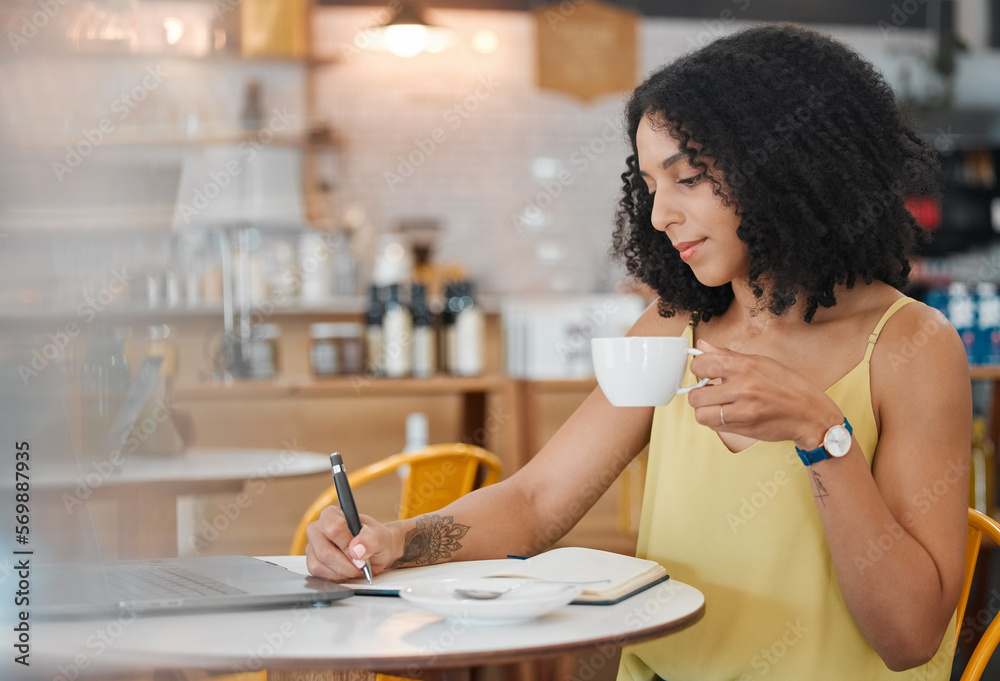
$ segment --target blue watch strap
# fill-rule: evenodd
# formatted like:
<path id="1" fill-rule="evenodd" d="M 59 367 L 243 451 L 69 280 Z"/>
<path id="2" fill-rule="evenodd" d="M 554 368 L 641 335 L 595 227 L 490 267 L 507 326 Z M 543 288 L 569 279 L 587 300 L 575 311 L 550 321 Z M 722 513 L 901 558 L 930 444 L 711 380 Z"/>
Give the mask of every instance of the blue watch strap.
<path id="1" fill-rule="evenodd" d="M 830 458 L 824 444 L 817 448 L 812 450 L 805 450 L 795 447 L 797 453 L 803 463 L 807 466 Z M 845 418 L 843 424 L 849 434 L 853 434 L 853 430 L 848 420 Z"/>

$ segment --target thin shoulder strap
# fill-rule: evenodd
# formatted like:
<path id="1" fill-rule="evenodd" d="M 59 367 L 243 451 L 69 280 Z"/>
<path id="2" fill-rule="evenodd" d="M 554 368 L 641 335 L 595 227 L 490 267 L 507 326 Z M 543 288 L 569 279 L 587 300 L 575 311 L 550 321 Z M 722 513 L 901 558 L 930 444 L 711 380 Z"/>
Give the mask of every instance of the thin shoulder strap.
<path id="1" fill-rule="evenodd" d="M 694 338 L 694 322 L 693 317 L 686 326 L 684 331 L 681 335 L 681 337 L 687 338 L 689 342 L 693 344 Z"/>
<path id="2" fill-rule="evenodd" d="M 882 329 L 891 316 L 899 309 L 904 306 L 915 301 L 913 298 L 905 297 L 898 299 L 888 308 L 879 321 L 874 329 L 870 334 L 868 340 L 868 347 L 864 359 L 865 363 L 869 361 L 875 345 Z"/>

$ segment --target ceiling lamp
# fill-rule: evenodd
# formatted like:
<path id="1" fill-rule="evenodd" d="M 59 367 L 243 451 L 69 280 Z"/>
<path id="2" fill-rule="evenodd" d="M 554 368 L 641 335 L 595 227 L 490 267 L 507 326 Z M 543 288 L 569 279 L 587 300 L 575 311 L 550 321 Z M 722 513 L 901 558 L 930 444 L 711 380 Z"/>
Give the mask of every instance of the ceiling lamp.
<path id="1" fill-rule="evenodd" d="M 451 44 L 453 30 L 429 24 L 424 18 L 421 10 L 414 2 L 399 2 L 396 11 L 386 23 L 360 31 L 355 38 L 356 45 L 364 49 L 388 51 L 400 57 L 411 57 L 423 52 L 435 53 L 443 51 Z"/>

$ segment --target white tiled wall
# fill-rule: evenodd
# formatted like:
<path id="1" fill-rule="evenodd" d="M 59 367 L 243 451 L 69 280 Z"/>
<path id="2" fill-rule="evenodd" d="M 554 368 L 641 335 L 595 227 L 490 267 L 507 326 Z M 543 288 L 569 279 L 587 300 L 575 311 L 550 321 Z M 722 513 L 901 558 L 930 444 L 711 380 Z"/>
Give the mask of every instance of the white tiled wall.
<path id="1" fill-rule="evenodd" d="M 0 218 L 21 204 L 47 211 L 64 204 L 81 221 L 95 203 L 118 214 L 146 195 L 151 203 L 165 198 L 159 182 L 189 149 L 183 144 L 134 147 L 116 142 L 148 134 L 215 135 L 237 127 L 246 83 L 253 78 L 263 82 L 264 112 L 282 106 L 299 115 L 296 128 L 307 125 L 305 106 L 308 68 L 314 69 L 316 91 L 311 123 L 328 122 L 343 141 L 337 210 L 362 207 L 374 232 L 393 229 L 405 218 L 432 218 L 442 226 L 437 260 L 463 263 L 484 292 L 505 294 L 611 291 L 623 275 L 606 257 L 626 150 L 619 125 L 624 94 L 611 94 L 588 103 L 534 86 L 534 21 L 529 13 L 458 10 L 430 12 L 434 22 L 456 29 L 456 44 L 442 53 L 406 59 L 355 49 L 354 32 L 380 22 L 384 7 L 316 7 L 313 27 L 314 53 L 336 58 L 333 63 L 306 65 L 261 60 L 78 56 L 44 57 L 43 43 L 31 43 L 0 58 L 0 179 Z M 91 176 L 94 184 L 75 187 L 54 177 L 50 162 L 60 160 L 61 149 L 112 112 L 112 104 L 152 67 L 170 74 L 126 120 L 118 121 L 112 139 L 87 164 L 88 169 L 131 167 L 135 172 Z M 733 13 L 717 20 L 643 20 L 640 33 L 641 74 L 740 25 L 737 2 Z M 919 53 L 928 53 L 932 42 L 920 30 L 825 26 L 827 30 L 854 44 L 899 84 L 905 63 L 918 74 Z M 963 61 L 958 80 L 960 104 L 1000 106 L 997 53 L 979 53 Z M 492 30 L 500 40 L 496 52 L 482 55 L 471 48 L 472 36 L 481 29 Z M 156 3 L 149 6 L 183 8 L 194 3 Z M 29 159 L 19 144 L 28 141 Z"/>
<path id="2" fill-rule="evenodd" d="M 555 291 L 590 291 L 607 288 L 613 279 L 604 261 L 625 146 L 620 135 L 621 96 L 614 94 L 584 105 L 566 95 L 539 91 L 534 84 L 534 35 L 530 16 L 522 13 L 453 11 L 434 14 L 434 20 L 457 30 L 456 44 L 443 53 L 403 59 L 384 53 L 357 52 L 351 47 L 355 30 L 373 22 L 370 9 L 321 10 L 313 28 L 319 54 L 344 54 L 343 61 L 324 70 L 319 80 L 318 115 L 329 120 L 346 141 L 344 200 L 362 204 L 378 228 L 391 229 L 402 219 L 415 216 L 439 219 L 443 232 L 438 258 L 465 263 L 484 290 L 499 292 Z M 490 55 L 477 54 L 470 45 L 473 34 L 484 28 L 496 33 L 500 47 Z"/>

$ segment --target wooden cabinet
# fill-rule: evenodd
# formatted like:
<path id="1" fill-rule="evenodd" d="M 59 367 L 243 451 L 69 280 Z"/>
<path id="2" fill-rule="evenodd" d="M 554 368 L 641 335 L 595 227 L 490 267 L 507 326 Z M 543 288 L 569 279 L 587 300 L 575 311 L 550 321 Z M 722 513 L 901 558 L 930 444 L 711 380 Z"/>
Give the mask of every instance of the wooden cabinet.
<path id="1" fill-rule="evenodd" d="M 373 460 L 399 451 L 405 442 L 404 421 L 410 411 L 428 412 L 431 441 L 463 441 L 488 448 L 500 456 L 508 471 L 518 469 L 526 459 L 522 434 L 523 411 L 518 402 L 517 384 L 503 374 L 499 315 L 487 314 L 486 372 L 478 377 L 458 377 L 441 374 L 426 378 L 385 379 L 366 374 L 317 378 L 310 364 L 310 325 L 330 321 L 361 323 L 360 311 L 344 307 L 325 310 L 276 310 L 263 321 L 280 328 L 275 343 L 275 378 L 223 380 L 217 368 L 222 339 L 221 316 L 175 315 L 171 321 L 170 349 L 177 354 L 174 390 L 178 406 L 193 417 L 199 446 L 251 445 L 241 440 L 256 440 L 259 446 L 281 447 L 284 440 L 294 439 L 304 448 L 316 451 L 348 447 L 369 452 L 365 458 Z"/>

